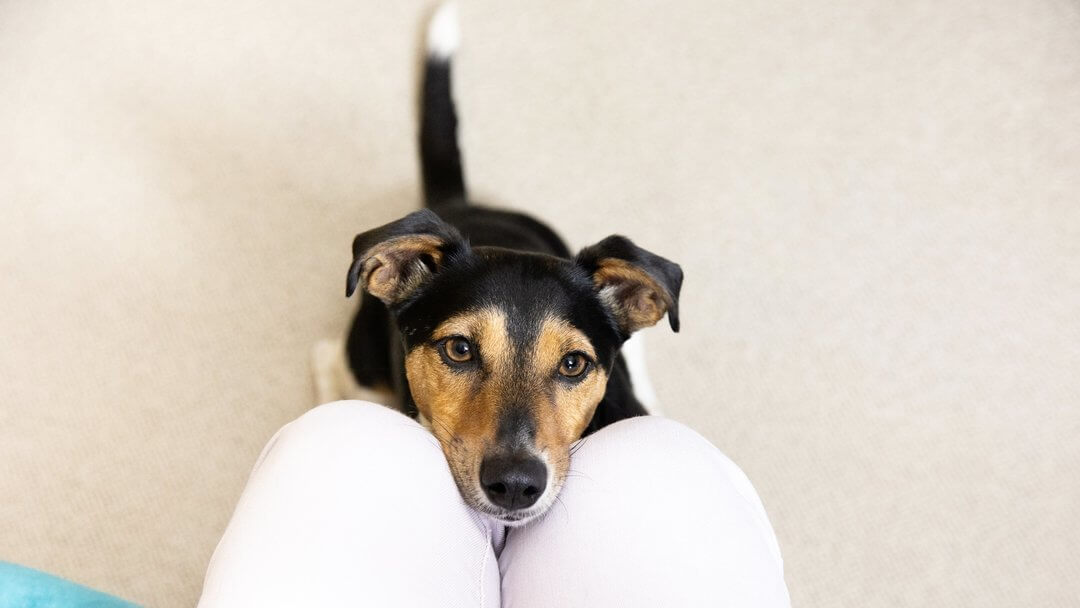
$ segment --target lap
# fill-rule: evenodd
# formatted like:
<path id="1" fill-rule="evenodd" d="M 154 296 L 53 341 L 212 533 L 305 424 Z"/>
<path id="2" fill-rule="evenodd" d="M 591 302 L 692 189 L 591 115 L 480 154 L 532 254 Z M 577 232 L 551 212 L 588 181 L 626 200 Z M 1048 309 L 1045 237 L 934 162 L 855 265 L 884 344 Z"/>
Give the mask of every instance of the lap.
<path id="1" fill-rule="evenodd" d="M 320 406 L 281 429 L 264 450 L 209 567 L 200 606 L 351 605 L 529 606 L 788 605 L 778 547 L 760 502 L 743 473 L 706 440 L 681 424 L 658 417 L 637 418 L 614 424 L 587 438 L 575 451 L 571 473 L 556 505 L 541 520 L 510 532 L 497 562 L 493 546 L 501 546 L 502 531 L 463 504 L 437 441 L 416 422 L 385 407 L 362 402 L 339 402 Z"/>

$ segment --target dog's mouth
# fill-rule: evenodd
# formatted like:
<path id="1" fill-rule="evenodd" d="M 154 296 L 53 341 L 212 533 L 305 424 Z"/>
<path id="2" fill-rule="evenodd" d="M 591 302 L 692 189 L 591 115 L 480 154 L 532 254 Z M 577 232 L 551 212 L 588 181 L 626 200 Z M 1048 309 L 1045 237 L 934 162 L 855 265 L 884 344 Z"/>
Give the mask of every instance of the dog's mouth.
<path id="1" fill-rule="evenodd" d="M 542 504 L 539 503 L 527 509 L 513 510 L 502 509 L 486 502 L 480 505 L 470 505 L 476 510 L 491 519 L 509 527 L 513 527 L 522 526 L 536 520 L 545 514 L 554 500 L 546 501 Z"/>
<path id="2" fill-rule="evenodd" d="M 493 515 L 491 518 L 505 525 L 511 526 L 522 525 L 538 516 L 531 516 L 524 514 L 514 512 L 510 512 L 502 515 Z"/>
<path id="3" fill-rule="evenodd" d="M 508 527 L 517 527 L 525 525 L 544 516 L 556 500 L 563 482 L 552 477 L 549 481 L 549 486 L 534 504 L 526 508 L 516 509 L 507 509 L 494 504 L 485 496 L 478 481 L 474 479 L 468 482 L 459 482 L 466 505 L 488 518 Z M 466 492 L 465 487 L 471 488 Z"/>

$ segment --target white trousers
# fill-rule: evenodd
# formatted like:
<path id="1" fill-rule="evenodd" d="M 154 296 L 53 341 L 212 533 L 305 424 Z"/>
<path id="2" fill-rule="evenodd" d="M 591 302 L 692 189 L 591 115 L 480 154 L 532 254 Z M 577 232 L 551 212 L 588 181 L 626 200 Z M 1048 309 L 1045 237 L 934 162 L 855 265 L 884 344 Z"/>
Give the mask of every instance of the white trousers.
<path id="1" fill-rule="evenodd" d="M 720 606 L 743 607 L 789 607 L 778 544 L 759 499 L 745 475 L 703 437 L 679 423 L 659 417 L 642 417 L 616 423 L 588 437 L 574 454 L 569 477 L 557 503 L 539 521 L 508 531 L 464 505 L 435 437 L 416 422 L 384 406 L 358 401 L 342 401 L 317 407 L 281 429 L 264 449 L 209 565 L 200 607 L 527 607 L 558 608 Z"/>

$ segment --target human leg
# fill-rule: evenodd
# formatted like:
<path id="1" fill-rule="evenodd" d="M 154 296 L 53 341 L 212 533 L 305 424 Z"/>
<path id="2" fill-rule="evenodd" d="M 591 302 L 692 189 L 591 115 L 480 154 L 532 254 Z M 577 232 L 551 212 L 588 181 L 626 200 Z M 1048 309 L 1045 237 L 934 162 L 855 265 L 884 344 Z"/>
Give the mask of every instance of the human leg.
<path id="1" fill-rule="evenodd" d="M 492 544 L 496 531 L 463 503 L 436 439 L 415 421 L 382 406 L 364 402 L 342 401 L 317 407 L 281 429 L 264 449 L 208 568 L 200 607 L 272 606 L 499 606 L 499 577 Z"/>
<path id="2" fill-rule="evenodd" d="M 616 423 L 587 438 L 574 452 L 570 475 L 557 503 L 540 521 L 509 531 L 501 558 L 503 608 L 613 606 L 625 607 L 690 606 L 789 607 L 778 545 L 759 498 L 743 472 L 699 434 L 680 424 L 660 417 L 639 417 Z"/>

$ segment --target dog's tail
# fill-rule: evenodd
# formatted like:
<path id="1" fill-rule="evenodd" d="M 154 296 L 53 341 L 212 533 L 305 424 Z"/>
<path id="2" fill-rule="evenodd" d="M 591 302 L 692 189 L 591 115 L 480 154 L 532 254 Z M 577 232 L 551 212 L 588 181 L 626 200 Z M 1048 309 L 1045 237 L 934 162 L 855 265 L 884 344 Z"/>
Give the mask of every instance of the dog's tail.
<path id="1" fill-rule="evenodd" d="M 451 89 L 451 61 L 460 41 L 456 6 L 450 1 L 438 7 L 431 19 L 427 28 L 425 65 L 421 93 L 420 150 L 422 177 L 426 206 L 433 207 L 467 200 L 460 153 L 457 142 L 457 119 Z"/>

